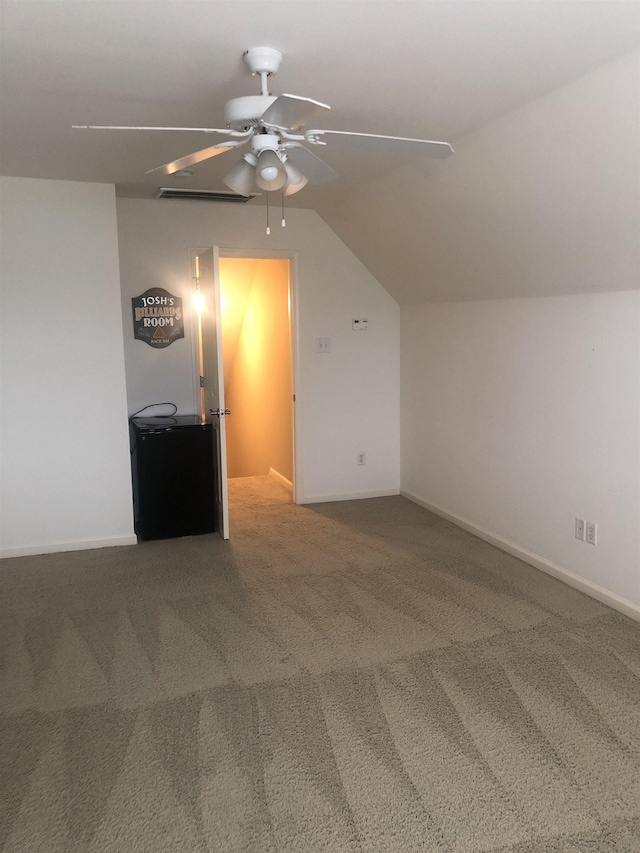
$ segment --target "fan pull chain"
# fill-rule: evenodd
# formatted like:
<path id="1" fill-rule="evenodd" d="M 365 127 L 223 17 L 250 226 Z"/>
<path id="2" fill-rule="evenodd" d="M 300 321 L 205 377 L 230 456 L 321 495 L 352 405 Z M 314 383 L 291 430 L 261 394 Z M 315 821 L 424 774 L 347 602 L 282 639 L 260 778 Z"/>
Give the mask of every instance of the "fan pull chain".
<path id="1" fill-rule="evenodd" d="M 282 215 L 282 220 L 281 224 L 283 228 L 286 227 L 285 215 L 284 206 L 284 200 L 285 198 L 284 185 L 281 192 Z"/>
<path id="2" fill-rule="evenodd" d="M 269 194 L 267 191 L 266 196 L 266 219 L 267 223 L 266 230 L 266 234 L 269 236 L 271 233 L 269 223 Z"/>

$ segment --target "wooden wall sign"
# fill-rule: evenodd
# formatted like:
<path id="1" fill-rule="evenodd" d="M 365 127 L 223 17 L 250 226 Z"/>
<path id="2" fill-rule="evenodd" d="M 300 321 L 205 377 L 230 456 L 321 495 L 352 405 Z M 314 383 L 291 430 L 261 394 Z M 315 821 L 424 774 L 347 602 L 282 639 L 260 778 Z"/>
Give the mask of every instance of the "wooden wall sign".
<path id="1" fill-rule="evenodd" d="M 163 288 L 150 288 L 139 296 L 132 298 L 132 304 L 134 331 L 134 338 L 141 340 L 155 348 L 161 348 L 169 346 L 173 341 L 184 337 L 184 323 L 182 307 L 182 298 L 173 295 Z"/>

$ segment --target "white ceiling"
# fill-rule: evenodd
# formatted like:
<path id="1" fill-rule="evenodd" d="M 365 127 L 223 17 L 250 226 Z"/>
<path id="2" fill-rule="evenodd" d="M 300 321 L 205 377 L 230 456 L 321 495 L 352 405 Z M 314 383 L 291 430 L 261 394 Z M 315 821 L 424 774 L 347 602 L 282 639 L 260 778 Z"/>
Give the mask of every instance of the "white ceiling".
<path id="1" fill-rule="evenodd" d="M 636 2 L 553 2 L 446 0 L 442 2 L 391 0 L 261 2 L 192 0 L 4 0 L 2 7 L 2 93 L 0 145 L 2 174 L 115 183 L 120 195 L 152 196 L 158 185 L 223 188 L 221 179 L 239 155 L 233 151 L 198 167 L 192 179 L 144 177 L 146 170 L 206 146 L 208 139 L 192 134 L 71 131 L 71 124 L 115 124 L 221 126 L 224 102 L 234 96 L 258 93 L 258 82 L 248 74 L 241 55 L 247 47 L 263 44 L 280 49 L 286 55 L 280 71 L 271 81 L 273 93 L 288 92 L 317 99 L 333 106 L 324 127 L 452 141 L 541 94 L 636 46 L 638 11 Z M 403 163 L 390 155 L 327 149 L 323 156 L 340 174 L 340 180 L 325 188 L 306 188 L 291 202 L 310 208 L 339 197 L 350 184 Z"/>
<path id="2" fill-rule="evenodd" d="M 160 186 L 225 189 L 221 179 L 241 154 L 231 151 L 195 167 L 192 178 L 145 176 L 144 171 L 207 146 L 211 138 L 191 133 L 72 131 L 71 124 L 221 126 L 227 99 L 259 92 L 259 82 L 249 75 L 241 55 L 250 46 L 267 45 L 285 53 L 281 70 L 270 80 L 271 92 L 297 94 L 332 105 L 324 128 L 447 140 L 458 150 L 454 157 L 422 163 L 387 154 L 324 148 L 321 155 L 339 174 L 338 180 L 320 187 L 307 186 L 287 203 L 317 210 L 398 301 L 508 297 L 635 286 L 628 274 L 612 276 L 607 251 L 630 265 L 635 250 L 628 240 L 638 199 L 628 177 L 637 164 L 637 123 L 633 86 L 622 95 L 617 82 L 599 84 L 598 105 L 584 92 L 578 110 L 552 93 L 638 48 L 640 3 L 632 0 L 300 0 L 2 0 L 0 72 L 0 170 L 4 175 L 113 183 L 119 196 L 152 197 Z M 564 265 L 549 259 L 554 275 L 531 264 L 557 242 L 566 247 Z M 536 141 L 528 147 L 503 122 L 521 108 L 528 112 L 519 125 Z M 552 159 L 545 135 L 550 118 L 539 97 L 549 95 L 557 116 L 549 137 L 560 140 Z M 486 126 L 500 129 L 487 149 L 482 135 Z M 513 231 L 505 254 L 505 229 Z M 581 212 L 589 210 L 588 228 Z"/>

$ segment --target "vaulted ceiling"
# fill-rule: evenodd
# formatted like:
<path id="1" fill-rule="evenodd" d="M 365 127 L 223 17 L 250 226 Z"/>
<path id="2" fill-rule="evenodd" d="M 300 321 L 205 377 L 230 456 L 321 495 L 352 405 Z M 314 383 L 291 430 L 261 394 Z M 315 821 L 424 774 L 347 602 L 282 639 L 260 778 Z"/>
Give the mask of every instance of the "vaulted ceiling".
<path id="1" fill-rule="evenodd" d="M 192 178 L 145 176 L 144 171 L 203 147 L 202 136 L 189 133 L 72 131 L 71 124 L 221 126 L 225 101 L 260 90 L 242 62 L 243 51 L 258 44 L 276 47 L 285 55 L 280 71 L 270 81 L 271 91 L 297 94 L 331 104 L 324 128 L 451 141 L 456 151 L 488 125 L 638 47 L 638 3 L 619 0 L 532 0 L 442 0 L 376 0 L 271 2 L 267 0 L 161 0 L 47 0 L 6 0 L 2 3 L 0 166 L 5 175 L 114 183 L 120 196 L 152 197 L 159 185 L 223 189 L 222 178 L 239 154 L 231 152 L 195 167 Z M 380 236 L 375 223 L 397 224 L 401 207 L 422 216 L 425 181 L 435 183 L 437 197 L 448 192 L 440 183 L 455 172 L 454 159 L 417 164 L 405 156 L 327 148 L 321 155 L 340 175 L 332 184 L 306 188 L 291 198 L 291 205 L 317 209 L 398 299 L 448 298 L 427 284 L 415 294 L 407 284 L 426 259 L 415 256 L 399 281 L 393 274 L 394 250 L 378 258 Z M 376 198 L 384 216 L 376 221 L 371 203 Z M 464 191 L 460 173 L 452 183 L 456 194 Z M 420 227 L 410 237 L 416 255 Z M 453 297 L 470 298 L 466 291 Z"/>

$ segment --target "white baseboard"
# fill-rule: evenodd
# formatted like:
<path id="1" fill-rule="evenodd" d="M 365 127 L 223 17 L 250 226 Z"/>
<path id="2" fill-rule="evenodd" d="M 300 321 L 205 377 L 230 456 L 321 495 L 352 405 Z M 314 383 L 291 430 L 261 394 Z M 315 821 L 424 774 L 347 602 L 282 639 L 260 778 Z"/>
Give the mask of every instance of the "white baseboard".
<path id="1" fill-rule="evenodd" d="M 299 503 L 306 504 L 353 500 L 400 495 L 399 489 L 385 489 L 381 490 L 377 490 L 330 494 L 322 495 L 307 496 Z"/>
<path id="2" fill-rule="evenodd" d="M 640 621 L 640 606 L 585 579 L 503 538 L 492 533 L 457 515 L 430 503 L 419 496 L 401 489 L 400 495 L 464 529 L 491 544 L 574 588 L 611 607 L 635 620 Z"/>
<path id="3" fill-rule="evenodd" d="M 0 549 L 0 559 L 72 551 L 94 549 L 117 546 L 137 545 L 137 535 L 133 535 L 109 537 L 105 539 L 75 540 L 45 544 L 35 546 Z"/>
<path id="4" fill-rule="evenodd" d="M 293 487 L 292 482 L 279 472 L 271 467 L 269 471 L 269 476 L 271 476 L 292 493 Z"/>

